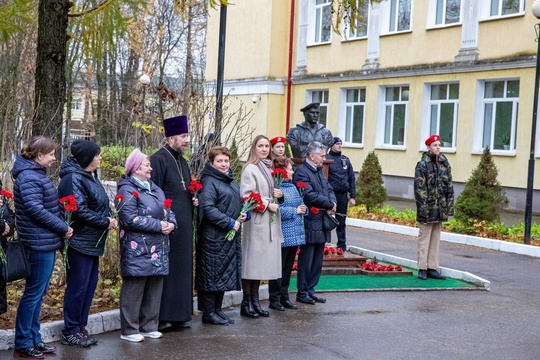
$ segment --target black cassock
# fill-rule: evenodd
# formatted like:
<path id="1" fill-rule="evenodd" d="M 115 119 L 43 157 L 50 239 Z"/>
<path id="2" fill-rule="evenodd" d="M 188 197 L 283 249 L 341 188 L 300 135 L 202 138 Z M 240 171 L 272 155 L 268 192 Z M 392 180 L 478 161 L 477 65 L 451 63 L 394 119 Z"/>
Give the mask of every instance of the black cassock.
<path id="1" fill-rule="evenodd" d="M 170 260 L 169 275 L 165 276 L 160 313 L 160 322 L 182 322 L 191 321 L 193 309 L 193 288 L 192 269 L 193 265 L 192 222 L 193 211 L 192 196 L 188 189 L 191 177 L 187 161 L 168 145 L 166 145 L 151 156 L 152 176 L 152 181 L 164 191 L 166 198 L 172 199 L 172 211 L 175 213 L 178 227 L 170 236 Z"/>

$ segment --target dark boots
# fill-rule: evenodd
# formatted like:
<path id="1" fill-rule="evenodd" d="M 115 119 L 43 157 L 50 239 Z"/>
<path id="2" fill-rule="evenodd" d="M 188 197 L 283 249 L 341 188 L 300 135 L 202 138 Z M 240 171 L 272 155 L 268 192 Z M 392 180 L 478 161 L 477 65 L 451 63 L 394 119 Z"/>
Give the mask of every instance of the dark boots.
<path id="1" fill-rule="evenodd" d="M 263 309 L 260 304 L 259 299 L 259 294 L 257 293 L 251 295 L 253 307 L 253 308 L 257 314 L 263 317 L 269 317 L 269 315 L 270 315 L 268 311 Z"/>
<path id="2" fill-rule="evenodd" d="M 251 295 L 249 294 L 244 294 L 243 296 L 243 300 L 241 306 L 241 315 L 244 316 L 253 318 L 257 318 L 260 316 L 259 315 L 254 309 Z"/>

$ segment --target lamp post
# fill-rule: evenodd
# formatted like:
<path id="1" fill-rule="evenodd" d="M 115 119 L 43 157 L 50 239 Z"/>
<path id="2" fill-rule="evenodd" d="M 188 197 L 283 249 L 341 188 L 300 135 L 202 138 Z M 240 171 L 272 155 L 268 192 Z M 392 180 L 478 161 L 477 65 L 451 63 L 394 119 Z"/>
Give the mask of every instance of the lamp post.
<path id="1" fill-rule="evenodd" d="M 526 196 L 525 219 L 524 241 L 525 245 L 530 243 L 531 227 L 532 209 L 534 178 L 536 130 L 538 114 L 539 81 L 540 71 L 540 42 L 539 38 L 540 34 L 540 23 L 535 24 L 536 40 L 538 46 L 536 56 L 536 68 L 533 106 L 532 127 L 531 134 L 530 155 L 528 165 L 528 172 Z M 540 20 L 540 0 L 536 0 L 532 6 L 532 13 L 536 18 Z"/>
<path id="2" fill-rule="evenodd" d="M 142 122 L 144 122 L 145 112 L 145 101 L 146 89 L 148 85 L 149 85 L 151 81 L 149 76 L 148 75 L 143 73 L 139 79 L 140 84 L 141 82 L 143 92 L 142 101 Z M 140 131 L 140 128 L 138 128 L 137 132 L 139 135 Z M 137 140 L 139 140 L 139 136 L 137 136 Z M 142 148 L 142 141 L 140 145 Z"/>

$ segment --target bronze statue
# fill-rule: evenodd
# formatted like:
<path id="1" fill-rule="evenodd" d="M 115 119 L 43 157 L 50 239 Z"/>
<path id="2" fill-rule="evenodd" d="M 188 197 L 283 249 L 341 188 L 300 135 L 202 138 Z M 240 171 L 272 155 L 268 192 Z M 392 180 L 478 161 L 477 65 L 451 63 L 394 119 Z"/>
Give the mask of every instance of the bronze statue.
<path id="1" fill-rule="evenodd" d="M 289 130 L 286 136 L 286 140 L 290 143 L 293 158 L 305 158 L 307 154 L 307 145 L 313 141 L 317 141 L 329 148 L 333 145 L 334 142 L 332 133 L 325 127 L 319 123 L 319 116 L 320 112 L 319 107 L 320 103 L 311 103 L 300 109 L 304 115 L 305 121 L 297 125 Z"/>

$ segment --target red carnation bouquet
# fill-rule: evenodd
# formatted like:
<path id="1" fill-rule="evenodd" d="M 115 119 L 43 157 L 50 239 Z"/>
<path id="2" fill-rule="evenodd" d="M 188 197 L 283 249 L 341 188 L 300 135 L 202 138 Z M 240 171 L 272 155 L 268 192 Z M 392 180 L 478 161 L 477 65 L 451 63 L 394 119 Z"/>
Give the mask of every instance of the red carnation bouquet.
<path id="1" fill-rule="evenodd" d="M 303 182 L 298 182 L 296 185 L 298 189 L 298 190 L 303 202 L 304 195 L 304 192 L 307 187 L 307 185 Z"/>
<path id="2" fill-rule="evenodd" d="M 126 201 L 124 201 L 125 197 L 123 194 L 117 194 L 115 198 L 115 205 L 116 211 L 112 211 L 112 217 L 118 220 L 118 214 L 123 207 L 124 207 L 126 203 L 133 199 L 139 199 L 139 195 L 137 191 L 133 191 L 131 197 Z M 102 233 L 95 246 L 96 247 L 99 245 L 102 239 L 105 235 L 109 229 L 105 229 L 103 233 Z"/>
<path id="3" fill-rule="evenodd" d="M 260 194 L 255 192 L 251 192 L 249 196 L 243 198 L 242 201 L 243 202 L 242 206 L 241 213 L 246 213 L 253 210 L 259 212 L 263 212 L 265 208 Z M 226 234 L 225 239 L 230 241 L 235 237 L 236 230 L 232 229 Z M 237 221 L 240 221 L 241 217 L 240 215 L 237 219 Z"/>
<path id="4" fill-rule="evenodd" d="M 0 190 L 0 195 L 2 196 L 3 204 L 1 208 L 0 209 L 0 221 L 2 221 L 3 214 L 6 207 L 7 209 L 8 205 L 7 199 L 11 199 L 13 196 L 13 194 L 3 189 Z M 0 246 L 0 260 L 3 264 L 7 262 L 6 256 L 3 250 L 2 246 Z"/>
<path id="5" fill-rule="evenodd" d="M 64 215 L 66 224 L 70 227 L 73 222 L 72 217 L 73 212 L 77 211 L 77 204 L 74 195 L 69 195 L 59 199 L 60 204 L 64 207 Z M 65 239 L 62 253 L 63 257 L 63 264 L 65 269 L 69 268 L 69 265 L 67 257 L 67 252 L 69 245 L 69 239 Z"/>
<path id="6" fill-rule="evenodd" d="M 171 211 L 172 201 L 171 199 L 166 199 L 164 202 L 164 206 L 165 212 L 164 221 L 168 221 L 169 216 Z"/>
<path id="7" fill-rule="evenodd" d="M 202 185 L 198 180 L 194 179 L 193 179 L 188 187 L 188 189 L 194 198 L 197 199 L 198 197 L 198 193 L 202 190 L 203 186 Z M 194 206 L 193 212 L 192 227 L 192 239 L 195 244 L 197 241 L 197 232 L 198 210 L 198 206 Z"/>
<path id="8" fill-rule="evenodd" d="M 279 189 L 285 179 L 288 179 L 288 174 L 286 170 L 279 168 L 277 168 L 273 170 L 271 174 L 274 180 L 274 188 Z M 276 213 L 272 213 L 271 216 L 271 223 L 275 223 L 276 221 Z M 273 203 L 277 203 L 277 199 L 273 197 Z"/>

